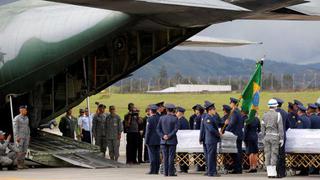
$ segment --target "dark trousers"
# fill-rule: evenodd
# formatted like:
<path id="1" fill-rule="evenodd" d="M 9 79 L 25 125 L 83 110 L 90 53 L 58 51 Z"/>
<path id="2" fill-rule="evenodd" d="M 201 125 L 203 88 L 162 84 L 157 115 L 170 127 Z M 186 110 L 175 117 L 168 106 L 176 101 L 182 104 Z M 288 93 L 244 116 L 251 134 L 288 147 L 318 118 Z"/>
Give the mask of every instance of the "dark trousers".
<path id="1" fill-rule="evenodd" d="M 206 153 L 207 153 L 206 157 L 207 171 L 207 175 L 209 176 L 216 175 L 217 173 L 216 169 L 217 153 L 217 143 L 213 143 L 215 144 L 206 144 Z"/>
<path id="2" fill-rule="evenodd" d="M 163 157 L 164 167 L 164 175 L 166 176 L 170 176 L 174 175 L 175 171 L 174 165 L 176 150 L 176 145 L 161 145 L 161 149 Z"/>
<path id="3" fill-rule="evenodd" d="M 91 138 L 90 131 L 85 131 L 83 128 L 82 131 L 82 136 L 81 141 L 89 143 L 91 143 Z"/>
<path id="4" fill-rule="evenodd" d="M 283 178 L 281 177 L 286 177 L 286 171 L 285 156 L 285 142 L 284 145 L 281 147 L 279 147 L 279 152 L 276 168 L 277 172 L 277 176 Z"/>
<path id="5" fill-rule="evenodd" d="M 181 172 L 185 172 L 187 173 L 189 169 L 189 166 L 185 163 L 189 163 L 189 160 L 188 153 L 179 153 L 179 156 L 182 157 L 183 157 L 179 165 L 180 165 L 180 168 Z"/>
<path id="6" fill-rule="evenodd" d="M 137 163 L 137 159 L 138 145 L 138 141 L 139 133 L 135 133 L 129 132 L 127 133 L 127 137 L 126 154 L 126 162 L 129 163 Z"/>
<path id="7" fill-rule="evenodd" d="M 148 147 L 148 148 L 150 164 L 150 173 L 153 174 L 157 174 L 159 173 L 160 163 L 160 145 L 151 145 L 146 147 Z"/>
<path id="8" fill-rule="evenodd" d="M 149 159 L 148 148 L 146 144 L 144 147 L 144 160 L 145 162 L 149 161 Z"/>
<path id="9" fill-rule="evenodd" d="M 138 137 L 138 143 L 137 144 L 138 148 L 137 146 L 138 150 L 138 162 L 141 163 L 143 162 L 142 158 L 143 150 L 143 139 L 142 135 L 139 134 Z"/>
<path id="10" fill-rule="evenodd" d="M 207 163 L 206 158 L 207 160 L 207 149 L 205 144 L 203 144 L 204 158 L 203 159 L 205 163 L 205 165 L 200 166 L 199 164 L 197 167 L 197 171 L 206 171 L 206 167 Z"/>
<path id="11" fill-rule="evenodd" d="M 237 139 L 236 143 L 237 147 L 237 153 L 235 154 L 231 154 L 231 156 L 233 160 L 233 167 L 234 171 L 238 173 L 242 173 L 242 153 L 243 155 L 242 146 L 242 140 Z"/>

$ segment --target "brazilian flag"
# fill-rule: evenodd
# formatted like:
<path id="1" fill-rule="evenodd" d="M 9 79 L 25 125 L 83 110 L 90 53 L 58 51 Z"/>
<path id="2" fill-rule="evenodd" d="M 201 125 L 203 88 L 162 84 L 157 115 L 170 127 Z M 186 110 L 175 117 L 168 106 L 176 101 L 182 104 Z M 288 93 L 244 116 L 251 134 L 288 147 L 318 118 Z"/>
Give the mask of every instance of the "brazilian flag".
<path id="1" fill-rule="evenodd" d="M 246 124 L 250 124 L 255 118 L 256 113 L 258 109 L 260 96 L 260 92 L 262 80 L 262 71 L 263 61 L 258 61 L 256 64 L 256 68 L 254 73 L 251 77 L 250 80 L 243 91 L 241 95 L 242 105 L 241 107 L 243 111 L 249 112 L 248 119 L 244 120 Z"/>

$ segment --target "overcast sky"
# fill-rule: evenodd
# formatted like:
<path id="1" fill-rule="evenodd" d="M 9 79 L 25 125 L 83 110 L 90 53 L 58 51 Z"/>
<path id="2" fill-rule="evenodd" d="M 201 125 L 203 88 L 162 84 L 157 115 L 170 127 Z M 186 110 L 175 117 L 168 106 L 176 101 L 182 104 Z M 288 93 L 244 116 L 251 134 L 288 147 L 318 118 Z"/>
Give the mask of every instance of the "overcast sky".
<path id="1" fill-rule="evenodd" d="M 224 38 L 241 39 L 259 42 L 263 42 L 263 45 L 253 45 L 240 47 L 224 48 L 209 48 L 213 51 L 228 56 L 253 59 L 258 59 L 266 55 L 266 58 L 278 61 L 282 61 L 300 64 L 313 63 L 320 63 L 320 22 L 300 21 L 234 21 L 230 22 L 213 25 L 200 33 L 201 36 L 208 36 L 218 38 Z"/>

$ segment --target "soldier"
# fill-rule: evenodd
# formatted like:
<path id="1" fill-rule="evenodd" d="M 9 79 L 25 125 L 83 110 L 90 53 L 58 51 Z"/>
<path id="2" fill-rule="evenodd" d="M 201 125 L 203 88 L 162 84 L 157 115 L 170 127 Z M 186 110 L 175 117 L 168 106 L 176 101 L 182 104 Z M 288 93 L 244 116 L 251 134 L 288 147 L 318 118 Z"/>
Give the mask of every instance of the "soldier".
<path id="1" fill-rule="evenodd" d="M 7 135 L 9 136 L 5 139 L 5 132 L 1 131 L 0 132 L 0 169 L 1 171 L 3 166 L 8 166 L 8 170 L 16 170 L 15 163 L 16 159 L 16 155 L 19 151 L 18 147 L 14 144 L 12 144 L 10 143 L 11 135 Z M 8 148 L 10 151 L 11 152 L 7 153 L 6 152 Z"/>
<path id="2" fill-rule="evenodd" d="M 197 105 L 198 107 L 198 104 L 194 106 L 193 105 L 192 109 L 194 113 L 190 116 L 189 121 L 189 126 L 192 131 L 194 127 L 194 123 L 196 116 L 197 118 L 196 109 Z"/>
<path id="3" fill-rule="evenodd" d="M 284 141 L 283 146 L 279 147 L 279 153 L 277 165 L 277 177 L 281 178 L 286 176 L 286 172 L 285 157 L 285 152 L 286 136 L 286 132 L 290 127 L 291 126 L 290 123 L 289 116 L 287 112 L 281 108 L 284 102 L 282 99 L 278 98 L 272 98 L 275 99 L 277 101 L 278 105 L 276 112 L 279 112 L 281 115 L 283 124 L 284 132 Z"/>
<path id="4" fill-rule="evenodd" d="M 307 108 L 306 108 L 302 105 L 298 105 L 298 111 L 297 115 L 298 115 L 296 127 L 296 129 L 310 129 L 311 127 L 311 122 L 309 118 L 307 117 L 306 112 Z"/>
<path id="5" fill-rule="evenodd" d="M 111 160 L 113 160 L 118 161 L 119 155 L 119 149 L 120 145 L 121 133 L 123 132 L 123 128 L 120 116 L 117 115 L 116 112 L 115 106 L 109 106 L 109 110 L 110 114 L 107 116 L 106 121 L 106 130 L 107 144 L 109 151 L 109 156 Z"/>
<path id="6" fill-rule="evenodd" d="M 291 129 L 294 129 L 297 123 L 297 112 L 295 112 L 293 106 L 294 108 L 294 104 L 290 102 L 288 102 L 288 115 L 287 120 L 288 118 L 289 124 Z"/>
<path id="7" fill-rule="evenodd" d="M 258 133 L 262 132 L 261 131 L 261 128 L 260 121 L 258 117 L 255 117 L 254 121 L 250 123 L 245 125 L 244 130 L 244 140 L 246 147 L 246 153 L 248 154 L 249 158 L 250 169 L 249 169 L 248 173 L 256 173 L 257 171 L 258 152 L 259 152 L 258 145 Z M 248 118 L 247 114 L 249 113 L 243 111 L 244 115 L 243 119 L 244 118 L 246 119 Z"/>
<path id="8" fill-rule="evenodd" d="M 233 172 L 232 170 L 231 174 L 241 174 L 242 172 L 242 149 L 243 133 L 244 121 L 242 117 L 238 108 L 238 104 L 239 100 L 235 98 L 230 98 L 230 107 L 232 108 L 232 112 L 230 116 L 230 119 L 225 120 L 225 124 L 227 124 L 226 131 L 230 131 L 231 132 L 238 137 L 236 142 L 237 144 L 237 154 L 232 154 L 234 165 Z"/>
<path id="9" fill-rule="evenodd" d="M 217 173 L 216 167 L 217 155 L 217 144 L 220 140 L 220 134 L 218 128 L 218 122 L 216 114 L 216 112 L 214 104 L 206 100 L 204 106 L 207 112 L 205 115 L 201 124 L 200 135 L 200 144 L 205 144 L 204 149 L 206 159 L 207 171 L 206 175 L 209 176 L 219 176 Z"/>
<path id="10" fill-rule="evenodd" d="M 78 127 L 78 122 L 76 118 L 72 115 L 72 109 L 68 109 L 65 116 L 62 117 L 59 124 L 59 129 L 64 137 L 68 137 L 73 139 L 75 138 L 75 134 L 77 135 L 79 134 Z"/>
<path id="11" fill-rule="evenodd" d="M 295 99 L 293 105 L 293 109 L 296 113 L 297 112 L 299 108 L 298 109 L 299 104 L 301 106 L 303 106 L 303 103 L 302 103 L 298 100 Z"/>
<path id="12" fill-rule="evenodd" d="M 189 124 L 187 120 L 184 116 L 185 109 L 181 107 L 177 107 L 176 114 L 177 119 L 178 117 L 179 126 L 178 130 L 186 130 L 190 129 L 189 126 Z M 180 171 L 183 173 L 188 173 L 189 166 L 184 163 L 185 162 L 189 162 L 189 158 L 183 158 L 183 162 L 180 163 Z M 186 157 L 187 154 L 183 153 L 179 153 L 180 155 L 180 157 Z"/>
<path id="13" fill-rule="evenodd" d="M 30 137 L 29 119 L 27 116 L 27 106 L 25 105 L 21 106 L 20 105 L 19 110 L 20 114 L 16 116 L 13 120 L 13 130 L 16 142 L 17 141 L 18 142 L 20 150 L 18 154 L 17 152 L 17 161 L 18 169 L 24 169 L 28 168 L 24 163 L 26 153 L 29 145 Z"/>
<path id="14" fill-rule="evenodd" d="M 157 127 L 157 132 L 161 139 L 161 149 L 164 161 L 164 175 L 167 176 L 177 176 L 174 172 L 174 163 L 177 143 L 178 143 L 176 134 L 178 130 L 179 126 L 179 124 L 177 118 L 174 114 L 175 106 L 172 104 L 166 104 L 165 107 L 166 107 L 167 115 L 161 116 Z"/>
<path id="15" fill-rule="evenodd" d="M 282 118 L 280 113 L 276 112 L 276 109 L 278 105 L 277 101 L 274 99 L 270 99 L 268 102 L 269 111 L 264 114 L 262 120 L 261 126 L 262 134 L 264 138 L 263 143 L 264 141 L 265 162 L 266 168 L 267 166 L 267 171 L 268 177 L 275 177 L 277 176 L 276 167 L 279 151 L 279 143 L 281 148 L 282 147 L 284 143 L 284 130 L 283 125 Z"/>
<path id="16" fill-rule="evenodd" d="M 105 156 L 106 149 L 107 145 L 106 128 L 106 118 L 107 114 L 105 112 L 106 105 L 100 104 L 99 103 L 97 112 L 94 116 L 92 122 L 92 133 L 95 140 L 95 145 L 99 146 L 100 148 L 101 153 L 102 151 L 104 158 Z"/>
<path id="17" fill-rule="evenodd" d="M 308 106 L 307 113 L 311 122 L 311 129 L 320 129 L 320 115 L 319 117 L 316 113 L 316 109 L 318 108 L 316 104 L 309 104 Z M 310 170 L 310 174 L 319 174 L 319 168 L 311 167 Z"/>
<path id="18" fill-rule="evenodd" d="M 320 103 L 316 102 L 315 104 L 317 107 L 316 112 L 319 117 L 320 115 Z"/>
<path id="19" fill-rule="evenodd" d="M 146 174 L 157 174 L 159 173 L 160 163 L 160 137 L 156 131 L 159 120 L 160 117 L 157 114 L 157 112 L 158 106 L 154 105 L 150 105 L 149 108 L 149 115 L 150 115 L 147 120 L 146 130 L 145 137 L 145 144 L 146 144 L 148 148 L 150 165 L 150 171 Z"/>
<path id="20" fill-rule="evenodd" d="M 87 107 L 85 110 L 81 109 L 80 110 L 80 117 L 78 119 L 78 125 L 81 130 L 81 141 L 89 143 L 91 143 L 91 129 L 92 119 L 89 114 Z"/>
<path id="21" fill-rule="evenodd" d="M 320 129 L 320 115 L 319 117 L 316 113 L 317 106 L 314 104 L 309 104 L 308 107 L 307 112 L 308 110 L 308 114 L 311 122 L 311 129 Z"/>
<path id="22" fill-rule="evenodd" d="M 143 124 L 143 129 L 144 127 L 143 134 L 144 139 L 145 137 L 147 125 L 147 121 L 150 116 L 149 110 L 150 112 L 149 106 L 148 106 L 145 111 L 146 114 L 144 118 L 142 118 Z M 149 156 L 148 152 L 148 148 L 146 144 L 144 146 L 144 161 L 145 163 L 149 163 L 149 159 L 148 155 Z"/>
<path id="23" fill-rule="evenodd" d="M 129 103 L 128 106 L 128 108 L 129 112 L 125 115 L 123 123 L 124 123 L 124 129 L 126 134 L 127 132 L 127 137 L 126 156 L 127 160 L 126 161 L 127 164 L 138 164 L 137 158 L 138 148 L 138 139 L 140 135 L 139 134 L 139 125 L 142 124 L 142 120 L 139 116 L 139 111 L 135 108 L 133 103 Z"/>
<path id="24" fill-rule="evenodd" d="M 221 128 L 224 126 L 225 122 L 229 117 L 230 116 L 231 108 L 229 105 L 223 105 L 223 109 L 222 107 L 223 113 L 223 117 L 222 117 L 220 122 L 218 123 L 218 127 Z"/>
<path id="25" fill-rule="evenodd" d="M 158 106 L 157 115 L 162 116 L 162 115 L 166 115 L 166 110 L 164 106 L 164 101 L 163 101 L 156 103 L 157 108 Z"/>

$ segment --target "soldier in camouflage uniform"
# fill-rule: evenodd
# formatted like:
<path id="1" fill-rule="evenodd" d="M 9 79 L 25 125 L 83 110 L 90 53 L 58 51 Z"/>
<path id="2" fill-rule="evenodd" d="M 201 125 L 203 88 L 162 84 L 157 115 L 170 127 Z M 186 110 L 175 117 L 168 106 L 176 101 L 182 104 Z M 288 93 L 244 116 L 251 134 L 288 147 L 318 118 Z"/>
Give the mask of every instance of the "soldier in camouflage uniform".
<path id="1" fill-rule="evenodd" d="M 265 162 L 266 168 L 267 166 L 267 171 L 268 177 L 275 177 L 277 176 L 276 167 L 279 151 L 279 143 L 281 148 L 282 147 L 284 143 L 284 131 L 282 119 L 280 112 L 276 112 L 276 109 L 278 105 L 278 102 L 274 99 L 270 99 L 268 103 L 269 108 L 270 110 L 263 115 L 261 126 L 262 134 L 264 138 L 263 143 L 264 141 Z"/>
<path id="2" fill-rule="evenodd" d="M 107 145 L 106 130 L 106 117 L 105 110 L 106 106 L 102 104 L 100 104 L 99 103 L 97 112 L 94 116 L 92 122 L 92 134 L 95 140 L 95 145 L 96 145 L 100 147 L 100 151 L 105 154 Z"/>
<path id="3" fill-rule="evenodd" d="M 109 109 L 110 114 L 107 116 L 106 121 L 106 130 L 107 144 L 109 152 L 110 159 L 117 161 L 119 156 L 119 151 L 121 135 L 123 128 L 122 123 L 120 117 L 116 114 L 116 110 L 114 106 L 110 106 Z"/>
<path id="4" fill-rule="evenodd" d="M 19 152 L 17 155 L 17 161 L 18 169 L 25 169 L 28 167 L 24 165 L 25 155 L 26 155 L 29 144 L 30 139 L 30 135 L 29 120 L 27 116 L 27 106 L 20 106 L 19 110 L 20 112 L 20 114 L 16 116 L 13 120 L 13 130 L 15 139 L 19 144 L 20 151 Z"/>
<path id="5" fill-rule="evenodd" d="M 16 168 L 14 166 L 16 159 L 16 154 L 19 152 L 19 148 L 14 144 L 10 143 L 11 135 L 8 136 L 6 140 L 5 137 L 5 133 L 2 131 L 0 131 L 0 169 L 1 171 L 3 166 L 8 166 L 8 170 L 16 170 Z M 7 149 L 11 150 L 9 151 L 11 152 L 7 153 Z"/>

